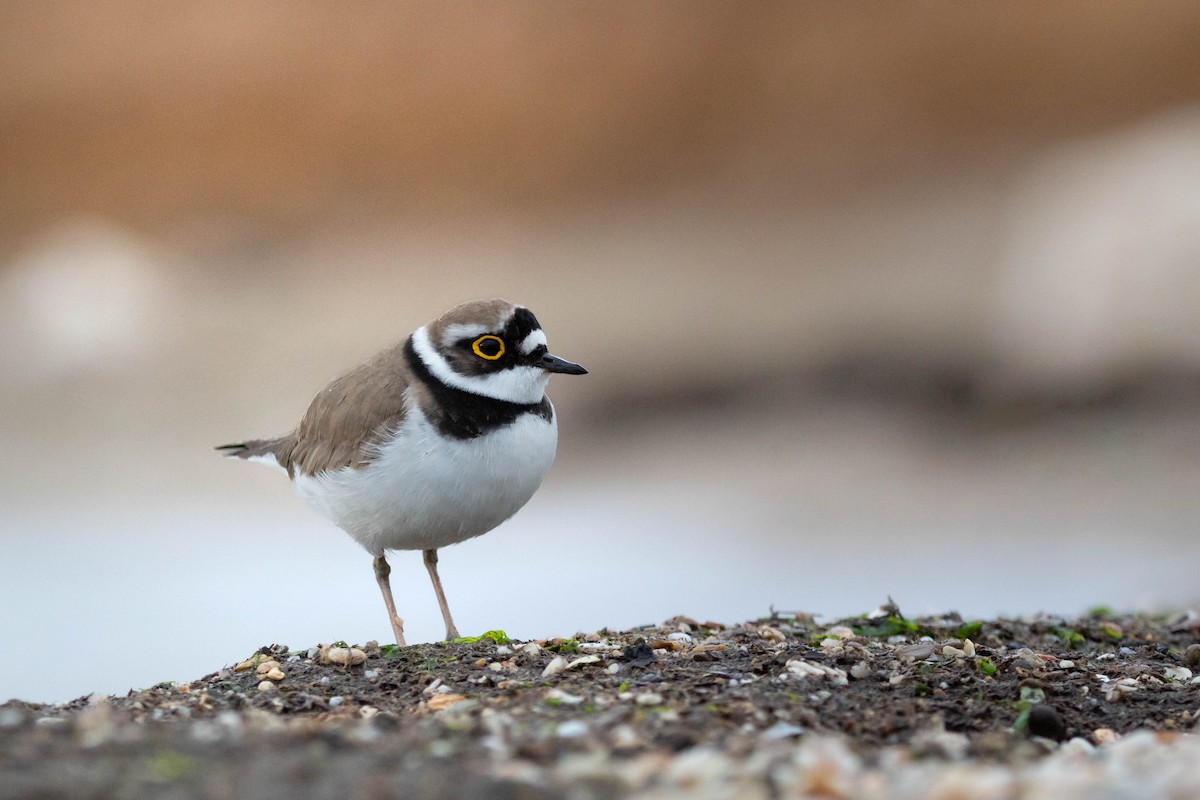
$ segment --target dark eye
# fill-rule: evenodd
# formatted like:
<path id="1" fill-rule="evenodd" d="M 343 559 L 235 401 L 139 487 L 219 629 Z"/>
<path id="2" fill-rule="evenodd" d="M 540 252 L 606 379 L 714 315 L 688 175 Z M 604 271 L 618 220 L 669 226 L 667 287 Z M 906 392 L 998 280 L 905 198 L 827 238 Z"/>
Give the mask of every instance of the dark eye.
<path id="1" fill-rule="evenodd" d="M 477 338 L 472 344 L 472 349 L 475 354 L 480 357 L 490 361 L 494 361 L 500 358 L 505 353 L 505 345 L 503 341 L 500 337 L 488 334 Z"/>

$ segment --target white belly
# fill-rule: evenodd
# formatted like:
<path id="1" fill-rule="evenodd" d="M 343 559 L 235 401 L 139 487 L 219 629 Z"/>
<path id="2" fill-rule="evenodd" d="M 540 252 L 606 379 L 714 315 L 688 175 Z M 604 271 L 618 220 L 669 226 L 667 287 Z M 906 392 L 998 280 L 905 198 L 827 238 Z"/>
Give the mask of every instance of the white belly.
<path id="1" fill-rule="evenodd" d="M 549 421 L 535 414 L 523 414 L 512 424 L 471 440 L 444 439 L 416 408 L 411 408 L 395 438 L 381 447 L 379 457 L 361 469 L 346 468 L 313 476 L 295 475 L 295 492 L 350 535 L 375 556 L 389 549 L 437 549 L 486 533 L 516 513 L 533 496 L 553 462 L 557 440 L 556 418 Z"/>

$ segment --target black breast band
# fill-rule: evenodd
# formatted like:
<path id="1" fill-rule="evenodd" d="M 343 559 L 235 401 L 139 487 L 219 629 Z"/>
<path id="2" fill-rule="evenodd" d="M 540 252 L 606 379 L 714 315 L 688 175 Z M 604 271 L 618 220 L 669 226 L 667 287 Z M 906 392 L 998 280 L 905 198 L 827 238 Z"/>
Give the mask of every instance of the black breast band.
<path id="1" fill-rule="evenodd" d="M 475 438 L 511 424 L 524 414 L 536 414 L 549 422 L 553 417 L 553 409 L 548 399 L 544 397 L 540 403 L 522 404 L 481 396 L 446 384 L 433 375 L 415 351 L 411 335 L 404 345 L 404 354 L 413 373 L 432 393 L 435 403 L 433 409 L 425 409 L 430 420 L 441 434 L 463 440 Z"/>

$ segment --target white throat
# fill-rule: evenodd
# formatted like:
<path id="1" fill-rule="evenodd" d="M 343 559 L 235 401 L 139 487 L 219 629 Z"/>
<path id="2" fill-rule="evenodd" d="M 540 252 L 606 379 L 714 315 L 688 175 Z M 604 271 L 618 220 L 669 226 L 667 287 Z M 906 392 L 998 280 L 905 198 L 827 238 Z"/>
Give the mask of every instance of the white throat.
<path id="1" fill-rule="evenodd" d="M 526 404 L 540 403 L 544 396 L 550 375 L 541 368 L 530 366 L 520 366 L 487 375 L 468 376 L 455 372 L 433 346 L 426 327 L 422 326 L 413 333 L 412 338 L 414 351 L 425 366 L 435 378 L 447 385 L 473 394 L 513 403 Z"/>

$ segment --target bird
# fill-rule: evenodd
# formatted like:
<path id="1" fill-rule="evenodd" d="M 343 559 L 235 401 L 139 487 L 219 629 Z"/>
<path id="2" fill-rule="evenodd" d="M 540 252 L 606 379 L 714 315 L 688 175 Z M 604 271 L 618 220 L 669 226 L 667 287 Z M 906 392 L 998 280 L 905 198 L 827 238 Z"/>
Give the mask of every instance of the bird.
<path id="1" fill-rule="evenodd" d="M 374 572 L 398 647 L 405 645 L 404 624 L 393 601 L 387 551 L 420 550 L 443 616 L 448 642 L 459 637 L 437 570 L 439 549 L 485 534 L 511 517 L 531 499 L 551 467 L 558 446 L 555 408 L 545 393 L 551 374 L 586 375 L 585 367 L 551 354 L 541 324 L 528 308 L 501 298 L 463 302 L 415 330 L 403 340 L 337 377 L 315 396 L 296 428 L 286 435 L 217 446 L 224 456 L 281 467 L 289 477 L 296 493 L 373 555 Z"/>

